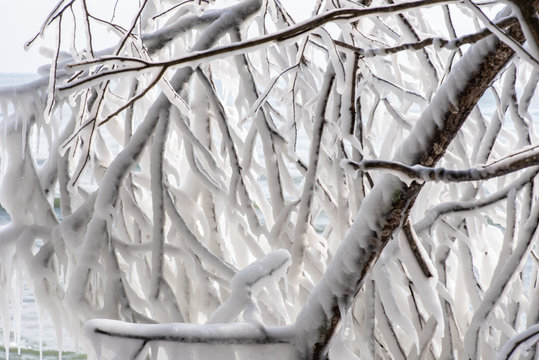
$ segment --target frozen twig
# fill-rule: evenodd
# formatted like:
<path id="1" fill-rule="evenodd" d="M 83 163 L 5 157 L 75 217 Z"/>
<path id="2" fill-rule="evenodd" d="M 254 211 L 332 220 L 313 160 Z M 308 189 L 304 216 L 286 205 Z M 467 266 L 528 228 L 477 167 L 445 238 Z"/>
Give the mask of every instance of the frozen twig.
<path id="1" fill-rule="evenodd" d="M 320 99 L 317 105 L 312 134 L 311 146 L 309 150 L 309 163 L 305 177 L 306 181 L 304 185 L 299 207 L 297 224 L 294 233 L 294 245 L 292 253 L 293 263 L 291 270 L 291 278 L 298 279 L 304 266 L 305 251 L 308 245 L 306 232 L 309 218 L 314 189 L 316 182 L 318 165 L 320 157 L 322 134 L 323 136 L 326 112 L 326 108 L 330 93 L 332 89 L 335 78 L 335 72 L 332 67 L 328 67 L 324 80 Z"/>
<path id="2" fill-rule="evenodd" d="M 521 332 L 512 338 L 508 341 L 506 343 L 500 351 L 498 355 L 496 360 L 507 360 L 511 359 L 516 351 L 521 347 L 525 347 L 523 350 L 530 347 L 539 342 L 539 324 L 536 324 Z"/>
<path id="3" fill-rule="evenodd" d="M 346 42 L 335 40 L 336 45 L 344 49 L 352 50 L 360 56 L 367 58 L 378 56 L 386 56 L 408 50 L 421 50 L 430 46 L 452 50 L 460 48 L 461 46 L 474 43 L 492 34 L 491 30 L 487 28 L 475 33 L 448 40 L 441 37 L 432 37 L 412 42 L 405 43 L 397 46 L 384 48 L 374 48 L 366 49 L 351 45 Z M 509 17 L 501 20 L 495 24 L 500 28 L 505 28 L 517 23 L 517 19 L 514 17 Z"/>
<path id="4" fill-rule="evenodd" d="M 371 170 L 387 170 L 404 175 L 410 180 L 427 181 L 460 182 L 484 180 L 506 175 L 533 166 L 539 165 L 539 152 L 533 152 L 525 156 L 511 157 L 492 165 L 477 169 L 457 170 L 453 170 L 442 168 L 431 168 L 418 165 L 410 166 L 391 161 L 375 160 L 363 160 L 359 162 L 355 162 L 350 160 L 344 160 L 340 163 L 343 167 L 364 172 Z"/>
<path id="5" fill-rule="evenodd" d="M 160 113 L 158 123 L 152 136 L 151 153 L 151 166 L 150 170 L 151 174 L 152 209 L 153 221 L 152 241 L 153 243 L 152 254 L 152 270 L 150 296 L 154 298 L 158 298 L 160 284 L 163 280 L 164 254 L 165 232 L 164 228 L 165 224 L 164 185 L 164 175 L 163 171 L 164 153 L 167 136 L 170 108 L 166 108 Z"/>
<path id="6" fill-rule="evenodd" d="M 276 280 L 284 274 L 290 265 L 291 261 L 290 253 L 283 249 L 278 249 L 262 257 L 235 274 L 231 282 L 231 295 L 209 318 L 208 323 L 224 323 L 234 321 L 243 310 L 245 320 L 255 320 L 257 316 L 251 308 L 254 307 L 254 297 L 264 285 L 266 281 L 272 281 L 272 277 Z M 260 323 L 256 320 L 255 323 Z"/>
<path id="7" fill-rule="evenodd" d="M 225 54 L 229 56 L 243 53 L 257 48 L 261 45 L 289 40 L 309 33 L 314 30 L 329 22 L 342 20 L 353 21 L 365 16 L 397 13 L 407 10 L 440 4 L 456 2 L 461 0 L 420 0 L 392 5 L 359 9 L 338 9 L 326 12 L 313 18 L 284 30 L 278 31 L 273 34 L 258 37 L 254 39 L 242 41 L 228 45 L 215 47 L 208 50 L 192 51 L 189 55 L 168 61 L 152 62 L 142 66 L 121 68 L 104 71 L 72 83 L 60 87 L 61 91 L 78 88 L 89 82 L 103 81 L 125 73 L 134 73 L 138 71 L 153 68 L 166 69 L 183 65 L 197 66 L 201 63 L 221 58 Z M 115 62 L 120 59 L 116 57 L 108 57 L 101 59 L 94 59 L 73 65 L 76 69 L 82 66 L 106 65 L 109 61 Z"/>
<path id="8" fill-rule="evenodd" d="M 538 173 L 539 169 L 529 169 L 521 176 L 503 188 L 483 199 L 476 200 L 460 201 L 448 202 L 437 205 L 428 210 L 423 219 L 414 224 L 414 228 L 417 233 L 420 233 L 431 227 L 434 222 L 442 215 L 457 212 L 469 211 L 490 205 L 507 198 L 510 192 L 514 190 L 518 191 L 533 179 Z"/>

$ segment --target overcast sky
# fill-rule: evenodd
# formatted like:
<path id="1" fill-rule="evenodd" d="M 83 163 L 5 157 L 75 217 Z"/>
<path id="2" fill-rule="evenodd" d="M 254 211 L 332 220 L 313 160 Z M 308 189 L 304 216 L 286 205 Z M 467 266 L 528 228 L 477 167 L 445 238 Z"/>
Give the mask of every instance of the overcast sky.
<path id="1" fill-rule="evenodd" d="M 24 43 L 33 37 L 39 31 L 42 21 L 47 15 L 57 1 L 58 0 L 0 0 L 0 44 L 1 48 L 0 65 L 0 72 L 34 72 L 37 66 L 46 62 L 45 58 L 41 57 L 35 48 L 28 52 L 23 51 Z"/>

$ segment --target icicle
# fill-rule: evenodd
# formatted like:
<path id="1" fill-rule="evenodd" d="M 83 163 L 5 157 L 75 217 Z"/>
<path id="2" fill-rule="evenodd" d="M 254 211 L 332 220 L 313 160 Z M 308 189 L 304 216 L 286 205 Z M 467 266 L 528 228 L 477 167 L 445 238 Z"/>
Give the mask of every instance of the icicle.
<path id="1" fill-rule="evenodd" d="M 319 35 L 327 46 L 329 57 L 331 64 L 335 73 L 336 83 L 336 90 L 339 94 L 343 94 L 345 91 L 346 82 L 345 79 L 345 70 L 334 43 L 332 38 L 326 30 L 322 28 L 319 28 L 314 32 Z"/>
<path id="2" fill-rule="evenodd" d="M 397 301 L 397 297 L 394 291 L 396 287 L 392 286 L 387 286 L 387 284 L 393 284 L 389 271 L 383 260 L 379 260 L 379 261 L 373 270 L 373 277 L 376 282 L 376 287 L 379 293 L 382 304 L 389 320 L 399 327 L 410 337 L 419 349 L 419 341 L 417 333 L 413 325 Z M 389 259 L 386 261 L 394 261 Z"/>

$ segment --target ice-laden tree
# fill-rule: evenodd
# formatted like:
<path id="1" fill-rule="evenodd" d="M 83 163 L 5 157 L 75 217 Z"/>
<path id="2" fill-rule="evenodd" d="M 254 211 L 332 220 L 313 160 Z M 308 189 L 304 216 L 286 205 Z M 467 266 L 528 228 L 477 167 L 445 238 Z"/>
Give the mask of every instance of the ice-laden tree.
<path id="1" fill-rule="evenodd" d="M 303 4 L 307 20 L 297 23 L 286 8 L 294 4 L 272 0 L 211 1 L 138 1 L 130 23 L 118 23 L 114 13 L 99 17 L 91 0 L 62 0 L 51 12 L 38 34 L 57 39 L 51 62 L 34 82 L 2 89 L 0 201 L 11 221 L 0 230 L 1 313 L 5 344 L 11 329 L 18 337 L 22 282 L 26 283 L 60 330 L 67 327 L 91 355 L 101 358 L 238 359 L 381 359 L 505 359 L 518 355 L 529 360 L 539 357 L 538 197 L 539 145 L 535 126 L 538 120 L 536 87 L 539 77 L 539 1 L 520 0 L 502 2 L 434 0 L 315 1 Z M 118 41 L 114 47 L 100 46 L 95 32 L 105 28 Z"/>

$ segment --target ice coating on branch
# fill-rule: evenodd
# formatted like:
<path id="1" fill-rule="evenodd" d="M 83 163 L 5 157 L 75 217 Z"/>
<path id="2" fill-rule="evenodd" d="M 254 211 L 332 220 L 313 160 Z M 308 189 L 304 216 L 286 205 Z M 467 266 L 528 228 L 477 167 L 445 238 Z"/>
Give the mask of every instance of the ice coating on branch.
<path id="1" fill-rule="evenodd" d="M 350 281 L 369 264 L 373 265 L 373 254 L 380 250 L 382 244 L 378 242 L 376 234 L 380 232 L 384 224 L 380 222 L 383 216 L 391 207 L 394 199 L 402 185 L 398 178 L 391 176 L 382 177 L 379 183 L 364 200 L 351 227 L 326 271 L 322 279 L 312 292 L 306 305 L 300 313 L 296 321 L 296 325 L 300 334 L 306 337 L 297 339 L 299 350 L 304 343 L 313 343 L 318 335 L 317 329 L 318 320 L 333 316 L 334 312 L 335 300 L 348 301 L 353 297 L 353 291 L 350 287 Z M 390 192 L 390 188 L 394 193 Z"/>
<path id="2" fill-rule="evenodd" d="M 409 244 L 402 231 L 399 234 L 399 245 L 400 255 L 410 275 L 412 281 L 417 290 L 418 295 L 421 299 L 424 305 L 430 312 L 439 325 L 443 323 L 443 312 L 438 293 L 436 287 L 438 282 L 438 278 L 435 266 L 431 261 L 423 247 L 419 241 L 416 244 L 422 248 L 419 250 L 415 250 L 423 254 L 422 258 L 428 267 L 431 277 L 427 277 L 418 265 L 418 261 L 413 254 Z M 442 332 L 443 337 L 443 327 L 438 327 Z"/>
<path id="3" fill-rule="evenodd" d="M 282 358 L 292 358 L 293 350 L 287 343 L 291 339 L 293 327 L 269 327 L 262 329 L 250 323 L 210 324 L 201 325 L 181 323 L 159 324 L 130 324 L 118 321 L 102 319 L 89 320 L 85 325 L 85 333 L 95 346 L 97 355 L 108 354 L 107 359 L 110 355 L 120 359 L 131 359 L 142 352 L 147 343 L 151 344 L 158 343 L 166 348 L 177 349 L 186 346 L 181 344 L 201 344 L 191 349 L 208 350 L 220 344 L 241 344 L 241 346 L 257 345 L 256 350 L 261 353 L 262 358 L 276 358 L 269 356 L 285 356 Z M 242 359 L 249 360 L 249 353 L 243 353 Z M 223 359 L 236 359 L 233 353 Z M 221 355 L 227 354 L 226 350 Z"/>
<path id="4" fill-rule="evenodd" d="M 468 79 L 472 77 L 477 71 L 483 57 L 491 51 L 498 42 L 496 38 L 491 36 L 474 45 L 473 50 L 467 52 L 465 56 L 455 65 L 449 77 L 447 78 L 439 89 L 429 105 L 423 112 L 415 125 L 413 130 L 400 147 L 401 150 L 396 152 L 393 160 L 410 165 L 415 165 L 417 161 L 416 156 L 425 150 L 426 145 L 431 143 L 432 136 L 435 133 L 436 127 L 441 128 L 445 125 L 445 118 L 447 112 L 459 112 L 457 100 L 461 98 L 463 88 L 466 84 Z"/>
<path id="5" fill-rule="evenodd" d="M 464 343 L 464 355 L 470 357 L 474 358 L 478 351 L 478 337 L 480 328 L 485 322 L 502 295 L 507 289 L 511 278 L 514 277 L 517 270 L 523 267 L 526 260 L 526 256 L 534 245 L 534 239 L 537 231 L 537 227 L 539 223 L 539 205 L 535 204 L 530 215 L 519 232 L 518 237 L 517 244 L 512 254 L 507 259 L 497 278 L 493 279 L 491 285 L 485 293 L 478 309 L 474 314 L 470 326 L 467 331 Z"/>
<path id="6" fill-rule="evenodd" d="M 523 353 L 524 352 L 534 346 L 539 340 L 539 324 L 536 324 L 519 333 L 509 340 L 505 344 L 498 354 L 496 360 L 501 360 L 510 359 L 520 347 Z"/>
<path id="7" fill-rule="evenodd" d="M 419 339 L 412 323 L 401 306 L 398 300 L 403 297 L 395 293 L 395 288 L 388 285 L 393 283 L 389 268 L 394 266 L 393 260 L 387 257 L 387 251 L 382 254 L 382 255 L 373 269 L 373 278 L 377 284 L 377 289 L 383 306 L 383 310 L 387 315 L 388 319 L 396 326 L 408 334 L 413 336 L 413 340 L 416 347 L 419 347 Z"/>
<path id="8" fill-rule="evenodd" d="M 255 314 L 246 310 L 254 305 L 254 298 L 263 287 L 268 287 L 272 286 L 282 277 L 284 277 L 287 269 L 290 265 L 291 259 L 290 253 L 284 249 L 279 249 L 272 252 L 257 260 L 234 275 L 231 284 L 231 295 L 211 316 L 208 321 L 210 323 L 218 323 L 235 321 L 237 316 L 244 310 L 244 316 L 249 322 L 249 315 L 253 321 Z M 282 299 L 273 299 L 279 304 L 283 303 Z M 282 308 L 283 304 L 278 306 Z"/>
<path id="9" fill-rule="evenodd" d="M 450 50 L 439 40 L 428 46 L 429 38 L 444 39 L 423 9 L 354 18 L 338 15 L 339 41 L 311 36 L 313 28 L 283 41 L 271 41 L 226 53 L 228 46 L 242 47 L 250 40 L 258 41 L 280 29 L 302 29 L 309 21 L 296 25 L 282 3 L 269 1 L 253 23 L 241 22 L 257 9 L 254 2 L 235 2 L 232 8 L 221 2 L 184 2 L 173 5 L 155 0 L 144 10 L 144 23 L 136 24 L 118 59 L 109 58 L 113 51 L 94 52 L 96 59 L 71 69 L 86 71 L 65 83 L 64 60 L 43 70 L 58 74 L 57 106 L 48 123 L 41 119 L 48 89 L 55 89 L 45 78 L 29 99 L 6 98 L 5 88 L 0 90 L 3 119 L 16 119 L 17 129 L 3 131 L 8 154 L 1 154 L 2 178 L 0 203 L 14 216 L 10 228 L 0 229 L 1 250 L 0 284 L 18 282 L 13 258 L 36 283 L 33 290 L 59 327 L 68 326 L 75 334 L 85 319 L 99 317 L 122 319 L 120 323 L 96 320 L 88 325 L 100 358 L 235 358 L 294 358 L 295 345 L 307 359 L 311 350 L 336 333 L 329 357 L 373 359 L 382 356 L 414 358 L 461 355 L 463 335 L 489 283 L 495 258 L 512 251 L 510 231 L 505 250 L 499 251 L 500 228 L 510 226 L 504 211 L 514 205 L 515 222 L 529 213 L 536 189 L 528 185 L 535 174 L 515 174 L 487 182 L 477 181 L 463 189 L 456 184 L 418 182 L 432 175 L 431 168 L 414 165 L 439 150 L 435 135 L 449 120 L 442 114 L 459 114 L 462 89 L 449 81 L 436 96 L 436 70 L 457 84 L 468 77 L 466 66 L 452 68 L 469 46 L 459 47 L 465 36 L 451 42 Z M 472 119 L 467 121 L 440 163 L 441 169 L 481 167 L 487 158 L 509 156 L 519 147 L 503 122 L 506 109 L 534 95 L 534 77 L 517 61 L 503 76 L 499 118 L 490 118 L 481 103 Z M 519 331 L 522 313 L 535 314 L 525 284 L 535 284 L 536 274 L 520 272 L 502 296 L 494 318 L 487 318 L 490 331 L 479 338 L 478 346 L 484 358 L 491 358 L 496 347 Z M 417 173 L 416 184 L 398 171 L 364 170 L 352 178 L 353 166 L 369 159 L 390 159 L 395 153 Z M 383 247 L 403 221 L 417 221 L 427 214 L 418 248 L 405 248 L 407 238 L 391 239 L 385 248 L 376 273 L 371 272 Z M 204 323 L 213 312 L 218 321 L 246 320 L 245 324 L 176 325 L 134 327 L 133 323 L 168 322 Z M 154 88 L 146 89 L 159 73 L 158 63 L 196 54 L 199 59 L 167 69 Z M 93 128 L 92 116 L 110 114 L 147 90 L 147 94 L 99 128 Z M 291 255 L 271 250 L 291 247 L 299 268 L 294 278 L 284 276 Z M 427 48 L 390 53 L 383 48 L 402 45 L 408 33 L 414 47 L 427 44 Z M 321 282 L 298 317 L 297 326 L 272 328 L 267 324 L 290 324 L 321 277 Z M 424 187 L 417 202 L 404 202 L 407 186 Z M 168 111 L 169 133 L 157 135 L 155 122 Z M 151 156 L 148 145 L 152 137 L 163 144 L 163 156 Z M 514 188 L 514 204 L 506 202 L 508 191 L 497 192 L 508 178 Z M 376 48 L 354 64 L 353 48 Z M 364 8 L 350 2 L 342 12 L 377 10 L 378 4 Z M 450 21 L 461 15 L 457 3 L 444 8 Z M 528 81 L 523 96 L 511 89 L 518 80 Z M 40 140 L 47 139 L 48 156 L 36 156 Z M 412 127 L 433 93 L 436 98 L 416 126 Z M 533 126 L 534 109 L 529 109 L 530 141 L 536 142 Z M 332 82 L 321 92 L 322 79 L 327 78 L 328 53 Z M 330 19 L 325 9 L 315 17 L 318 26 Z M 154 70 L 134 71 L 148 60 L 154 63 Z M 200 60 L 208 47 L 221 53 Z M 138 34 L 139 30 L 162 26 L 150 35 Z M 411 132 L 412 140 L 399 148 L 400 139 Z M 190 68 L 179 69 L 186 64 L 199 65 L 193 78 Z M 82 83 L 105 69 L 107 76 Z M 68 126 L 62 117 L 64 111 L 73 111 Z M 10 300 L 16 299 L 19 289 L 5 292 Z M 122 68 L 132 70 L 116 76 L 111 71 Z M 470 151 L 479 152 L 477 164 L 471 160 Z M 10 316 L 8 306 L 2 302 L 3 317 Z M 170 79 L 174 72 L 185 74 L 184 79 Z M 104 101 L 101 108 L 93 106 L 92 98 Z M 441 6 L 437 1 L 425 0 L 422 5 Z M 15 175 L 3 179 L 21 168 L 25 179 Z M 81 170 L 83 175 L 77 182 L 71 175 Z M 69 145 L 54 155 L 58 143 Z M 329 259 L 338 262 L 325 272 Z M 247 324 L 249 337 L 239 335 Z M 484 128 L 494 129 L 481 140 Z M 401 2 L 384 7 L 415 5 Z M 435 180 L 447 180 L 439 170 Z M 241 356 L 239 348 L 248 349 L 249 355 Z M 410 29 L 393 26 L 400 21 Z M 24 193 L 32 186 L 41 191 Z M 122 36 L 119 27 L 111 33 Z M 68 88 L 74 81 L 77 91 Z"/>

